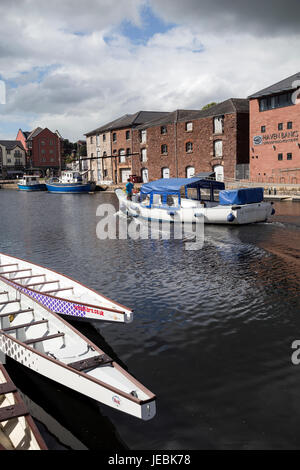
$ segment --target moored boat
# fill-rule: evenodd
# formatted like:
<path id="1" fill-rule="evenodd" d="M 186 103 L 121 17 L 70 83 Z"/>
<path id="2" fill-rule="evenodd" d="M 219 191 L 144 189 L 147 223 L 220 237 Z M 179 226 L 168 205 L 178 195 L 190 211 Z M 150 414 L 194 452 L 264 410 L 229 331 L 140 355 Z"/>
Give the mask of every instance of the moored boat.
<path id="1" fill-rule="evenodd" d="M 16 387 L 10 378 L 4 366 L 0 363 L 0 450 L 47 450 L 47 447 L 24 403 Z"/>
<path id="2" fill-rule="evenodd" d="M 266 221 L 275 211 L 271 202 L 264 202 L 263 188 L 244 188 L 225 192 L 225 183 L 194 177 L 192 178 L 176 178 L 164 179 L 144 184 L 141 189 L 139 194 L 133 195 L 132 200 L 128 200 L 125 193 L 118 188 L 115 192 L 120 202 L 120 210 L 128 215 L 145 219 L 171 222 L 239 225 Z"/>
<path id="3" fill-rule="evenodd" d="M 67 170 L 62 172 L 61 178 L 53 178 L 46 182 L 46 187 L 49 193 L 88 193 L 94 191 L 95 187 L 94 183 L 88 182 L 84 182 L 83 175 L 77 171 Z"/>
<path id="4" fill-rule="evenodd" d="M 2 299 L 0 303 L 0 351 L 15 360 L 34 371 L 42 375 L 108 406 L 146 421 L 152 418 L 156 412 L 156 397 L 105 353 L 59 316 L 28 296 L 17 291 L 6 281 L 0 279 L 0 293 Z"/>
<path id="5" fill-rule="evenodd" d="M 45 184 L 44 183 L 40 183 L 40 180 L 38 176 L 32 175 L 24 175 L 22 179 L 18 181 L 18 186 L 19 190 L 26 191 L 44 191 L 47 189 Z"/>
<path id="6" fill-rule="evenodd" d="M 19 291 L 27 294 L 31 297 L 58 314 L 93 320 L 102 320 L 114 322 L 130 323 L 133 319 L 133 313 L 131 309 L 106 297 L 69 277 L 49 269 L 22 259 L 10 256 L 0 253 L 0 278 L 3 278 Z"/>

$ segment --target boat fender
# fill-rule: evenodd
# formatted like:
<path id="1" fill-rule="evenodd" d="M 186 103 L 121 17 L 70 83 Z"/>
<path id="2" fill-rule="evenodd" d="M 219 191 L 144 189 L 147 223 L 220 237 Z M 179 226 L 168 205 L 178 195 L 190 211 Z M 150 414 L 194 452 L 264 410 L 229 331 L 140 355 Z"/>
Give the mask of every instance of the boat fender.
<path id="1" fill-rule="evenodd" d="M 194 217 L 199 218 L 197 217 L 201 217 L 204 215 L 201 213 L 196 213 L 195 212 Z"/>
<path id="2" fill-rule="evenodd" d="M 169 212 L 170 217 L 171 216 L 175 216 L 177 214 L 174 212 Z"/>
<path id="3" fill-rule="evenodd" d="M 271 215 L 273 215 L 277 212 L 276 211 L 273 207 L 272 210 Z"/>
<path id="4" fill-rule="evenodd" d="M 230 213 L 227 217 L 227 221 L 229 222 L 233 222 L 235 219 L 235 218 L 234 214 Z"/>
<path id="5" fill-rule="evenodd" d="M 241 209 L 241 206 L 233 205 L 232 208 L 232 210 L 236 210 Z"/>

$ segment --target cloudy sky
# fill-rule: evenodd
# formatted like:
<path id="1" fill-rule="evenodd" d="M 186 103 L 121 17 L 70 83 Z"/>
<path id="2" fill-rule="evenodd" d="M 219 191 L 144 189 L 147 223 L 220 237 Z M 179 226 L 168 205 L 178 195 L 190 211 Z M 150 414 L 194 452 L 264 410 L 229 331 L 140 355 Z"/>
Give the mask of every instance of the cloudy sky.
<path id="1" fill-rule="evenodd" d="M 244 97 L 293 74 L 300 71 L 300 0 L 246 0 L 85 0 L 0 0 L 0 78 L 6 87 L 6 104 L 0 104 L 0 138 L 14 139 L 19 128 L 30 130 L 39 125 L 47 127 L 54 131 L 58 129 L 63 136 L 73 141 L 83 138 L 85 133 L 121 115 L 142 110 L 154 110 L 171 111 L 178 108 L 197 109 L 212 101 L 221 101 L 231 97 Z"/>

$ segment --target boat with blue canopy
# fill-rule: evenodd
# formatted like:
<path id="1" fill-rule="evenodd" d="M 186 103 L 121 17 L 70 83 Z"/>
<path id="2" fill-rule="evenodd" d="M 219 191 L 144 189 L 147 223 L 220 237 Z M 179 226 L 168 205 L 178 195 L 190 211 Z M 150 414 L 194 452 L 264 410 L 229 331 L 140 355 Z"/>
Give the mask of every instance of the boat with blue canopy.
<path id="1" fill-rule="evenodd" d="M 197 177 L 191 178 L 166 178 L 144 184 L 141 188 L 140 193 L 132 196 L 132 200 L 128 200 L 125 193 L 118 188 L 115 192 L 120 202 L 120 210 L 130 216 L 153 220 L 178 222 L 238 225 L 265 221 L 276 212 L 271 202 L 264 202 L 264 188 L 244 188 L 233 190 L 226 190 L 223 182 Z"/>

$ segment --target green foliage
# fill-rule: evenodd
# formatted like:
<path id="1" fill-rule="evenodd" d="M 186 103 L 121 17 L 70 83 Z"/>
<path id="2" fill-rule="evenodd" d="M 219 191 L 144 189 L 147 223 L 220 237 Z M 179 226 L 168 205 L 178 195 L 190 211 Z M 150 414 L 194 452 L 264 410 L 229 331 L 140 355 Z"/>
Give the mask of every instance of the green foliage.
<path id="1" fill-rule="evenodd" d="M 219 104 L 215 102 L 212 102 L 208 104 L 203 107 L 202 110 L 205 110 L 210 108 L 211 107 L 217 105 L 215 104 Z"/>

